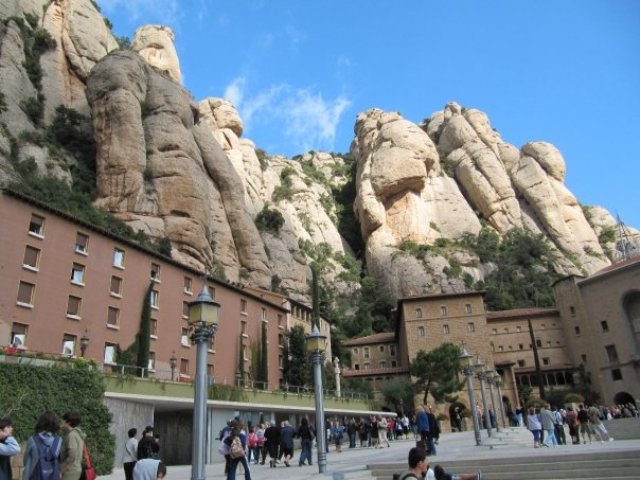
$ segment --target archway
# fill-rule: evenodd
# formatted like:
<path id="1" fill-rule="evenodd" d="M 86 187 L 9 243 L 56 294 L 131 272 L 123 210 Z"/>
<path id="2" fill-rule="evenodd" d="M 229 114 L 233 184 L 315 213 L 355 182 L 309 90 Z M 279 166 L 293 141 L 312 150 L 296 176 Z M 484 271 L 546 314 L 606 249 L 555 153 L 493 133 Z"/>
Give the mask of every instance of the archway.
<path id="1" fill-rule="evenodd" d="M 613 400 L 615 405 L 624 405 L 628 403 L 635 405 L 635 401 L 632 395 L 631 395 L 627 392 L 619 392 L 617 393 L 616 393 Z"/>

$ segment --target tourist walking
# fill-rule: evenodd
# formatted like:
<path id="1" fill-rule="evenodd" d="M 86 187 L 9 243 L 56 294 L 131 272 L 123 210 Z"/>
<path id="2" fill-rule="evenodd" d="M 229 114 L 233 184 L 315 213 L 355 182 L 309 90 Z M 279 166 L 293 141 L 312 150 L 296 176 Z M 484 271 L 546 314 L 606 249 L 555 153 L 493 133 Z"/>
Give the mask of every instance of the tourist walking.
<path id="1" fill-rule="evenodd" d="M 29 437 L 23 459 L 23 469 L 22 480 L 29 480 L 34 479 L 43 480 L 59 480 L 61 471 L 60 462 L 60 455 L 62 448 L 62 439 L 58 434 L 60 422 L 57 416 L 52 411 L 47 411 L 40 416 L 35 426 L 35 431 L 33 436 Z"/>
<path id="2" fill-rule="evenodd" d="M 11 420 L 8 418 L 2 418 L 0 421 L 0 480 L 12 480 L 12 476 L 11 461 L 10 457 L 20 453 L 20 447 L 19 445 L 13 436 L 13 426 Z"/>
<path id="3" fill-rule="evenodd" d="M 543 443 L 544 446 L 549 447 L 550 445 L 557 446 L 558 444 L 555 434 L 555 427 L 554 418 L 551 411 L 544 407 L 542 407 L 540 411 L 540 416 L 542 427 L 545 433 L 546 439 Z"/>
<path id="4" fill-rule="evenodd" d="M 579 405 L 578 415 L 578 419 L 580 423 L 580 433 L 582 437 L 583 444 L 587 444 L 586 439 L 588 435 L 589 443 L 593 442 L 592 441 L 592 431 L 591 427 L 589 423 L 589 417 L 587 412 L 583 405 Z"/>
<path id="5" fill-rule="evenodd" d="M 229 470 L 227 474 L 227 480 L 235 480 L 237 468 L 239 463 L 242 463 L 244 471 L 244 480 L 251 480 L 251 477 L 249 465 L 246 454 L 247 446 L 247 436 L 242 423 L 238 420 L 235 419 L 231 432 L 224 441 L 228 446 L 230 459 Z M 236 453 L 234 445 L 240 442 L 241 448 L 240 452 Z"/>
<path id="6" fill-rule="evenodd" d="M 61 473 L 62 475 L 61 480 L 79 480 L 82 473 L 83 451 L 86 436 L 79 427 L 81 422 L 81 418 L 78 412 L 72 411 L 64 414 L 61 426 L 65 435 L 63 442 L 61 454 Z"/>
<path id="7" fill-rule="evenodd" d="M 386 417 L 381 416 L 377 422 L 378 436 L 378 443 L 377 447 L 384 448 L 384 443 L 389 449 L 390 445 L 387 437 L 388 429 L 388 423 Z"/>
<path id="8" fill-rule="evenodd" d="M 587 411 L 589 422 L 592 428 L 594 435 L 600 438 L 600 442 L 602 443 L 605 441 L 613 441 L 613 438 L 610 437 L 600 417 L 600 412 L 598 408 L 592 405 Z"/>
<path id="9" fill-rule="evenodd" d="M 299 466 L 303 466 L 306 460 L 307 464 L 312 466 L 312 445 L 314 437 L 313 431 L 306 417 L 301 418 L 301 424 L 297 431 L 297 435 L 301 441 L 301 451 L 299 459 Z"/>
<path id="10" fill-rule="evenodd" d="M 540 421 L 533 407 L 528 409 L 527 422 L 527 427 L 530 432 L 531 430 L 534 440 L 534 448 L 539 448 L 541 445 L 541 436 L 542 426 Z"/>
<path id="11" fill-rule="evenodd" d="M 420 441 L 422 442 L 422 446 L 428 451 L 429 420 L 425 410 L 421 405 L 416 408 L 416 422 L 417 432 L 420 436 Z"/>
<path id="12" fill-rule="evenodd" d="M 280 434 L 280 456 L 284 456 L 284 463 L 286 467 L 290 467 L 290 461 L 293 457 L 294 445 L 295 429 L 290 425 L 289 421 L 286 420 L 282 422 L 282 426 Z"/>
<path id="13" fill-rule="evenodd" d="M 123 466 L 126 480 L 133 480 L 133 470 L 137 461 L 137 453 L 138 441 L 136 437 L 137 433 L 137 428 L 130 428 L 128 431 L 128 438 L 125 444 L 123 460 Z"/>
<path id="14" fill-rule="evenodd" d="M 572 407 L 568 407 L 566 417 L 566 421 L 569 428 L 569 433 L 572 440 L 572 445 L 580 444 L 579 422 L 578 419 L 577 414 Z"/>
<path id="15" fill-rule="evenodd" d="M 143 432 L 142 437 L 138 443 L 137 448 L 137 459 L 140 460 L 146 458 L 155 458 L 155 452 L 159 450 L 159 446 L 156 442 L 154 438 L 154 427 L 150 425 L 145 428 Z"/>
<path id="16" fill-rule="evenodd" d="M 264 434 L 265 438 L 265 447 L 267 451 L 270 458 L 270 467 L 275 469 L 278 456 L 278 451 L 280 444 L 280 430 L 274 421 L 274 424 L 267 424 L 268 426 L 266 429 Z"/>

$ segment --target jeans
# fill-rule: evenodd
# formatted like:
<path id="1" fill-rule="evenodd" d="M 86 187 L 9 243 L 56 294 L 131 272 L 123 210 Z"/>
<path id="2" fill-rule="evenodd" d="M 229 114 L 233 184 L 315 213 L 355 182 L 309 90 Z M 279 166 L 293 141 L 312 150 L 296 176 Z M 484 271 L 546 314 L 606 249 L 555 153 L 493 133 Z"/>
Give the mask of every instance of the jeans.
<path id="1" fill-rule="evenodd" d="M 229 470 L 229 472 L 227 476 L 227 480 L 235 480 L 237 467 L 239 463 L 242 463 L 244 468 L 244 476 L 245 480 L 251 480 L 251 477 L 249 467 L 246 456 L 243 456 L 237 459 L 231 459 Z"/>
<path id="2" fill-rule="evenodd" d="M 546 434 L 547 438 L 546 444 L 556 445 L 557 447 L 558 443 L 555 434 L 555 433 L 554 429 L 545 429 Z"/>
<path id="3" fill-rule="evenodd" d="M 299 461 L 299 465 L 303 465 L 307 461 L 309 465 L 312 465 L 312 439 L 301 439 L 301 451 Z"/>

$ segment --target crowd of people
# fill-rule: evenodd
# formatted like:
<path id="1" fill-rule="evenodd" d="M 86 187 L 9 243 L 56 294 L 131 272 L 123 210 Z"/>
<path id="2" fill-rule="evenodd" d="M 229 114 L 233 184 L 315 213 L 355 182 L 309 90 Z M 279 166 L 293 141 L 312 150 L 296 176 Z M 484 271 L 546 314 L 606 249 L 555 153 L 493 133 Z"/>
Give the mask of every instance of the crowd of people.
<path id="1" fill-rule="evenodd" d="M 22 480 L 84 480 L 88 478 L 87 469 L 92 467 L 87 461 L 89 455 L 85 444 L 86 435 L 80 427 L 81 417 L 78 412 L 70 411 L 64 414 L 60 420 L 54 412 L 48 411 L 41 414 L 35 425 L 34 433 L 28 438 L 23 456 Z M 139 442 L 135 439 L 136 429 L 129 430 L 129 437 L 125 450 L 125 472 L 127 480 L 163 480 L 166 475 L 166 466 L 159 460 L 159 447 L 157 441 L 153 436 L 153 427 L 146 427 L 144 436 Z M 0 421 L 0 480 L 12 480 L 11 458 L 21 452 L 21 447 L 14 437 L 12 420 L 3 417 Z"/>
<path id="2" fill-rule="evenodd" d="M 534 448 L 547 447 L 567 444 L 568 440 L 565 430 L 566 425 L 569 431 L 569 439 L 573 445 L 592 443 L 594 439 L 602 443 L 615 440 L 608 433 L 603 421 L 622 417 L 613 417 L 609 408 L 601 406 L 580 404 L 576 409 L 570 406 L 565 409 L 549 405 L 539 408 L 530 407 L 526 413 L 526 417 L 521 420 L 516 416 L 517 426 L 525 426 L 531 431 L 534 441 Z M 638 416 L 638 412 L 634 405 L 630 405 L 617 410 L 628 412 L 623 416 L 628 417 Z"/>
<path id="3" fill-rule="evenodd" d="M 296 463 L 300 466 L 313 464 L 312 448 L 316 439 L 315 427 L 306 418 L 302 418 L 299 425 L 293 427 L 289 421 L 275 422 L 266 421 L 259 424 L 246 426 L 237 418 L 227 420 L 227 425 L 220 431 L 218 452 L 225 456 L 225 472 L 227 480 L 235 480 L 239 464 L 243 466 L 245 480 L 251 480 L 250 465 L 268 465 L 270 469 L 280 466 L 289 467 Z M 336 453 L 342 452 L 342 448 L 390 448 L 390 441 L 415 438 L 420 446 L 430 455 L 435 455 L 440 432 L 440 428 L 432 409 L 429 405 L 427 408 L 418 407 L 411 419 L 404 414 L 396 416 L 374 415 L 359 417 L 332 418 L 325 421 L 326 449 L 328 453 L 332 445 Z M 300 439 L 300 452 L 296 462 L 294 456 L 294 441 Z M 242 451 L 242 455 L 234 455 L 233 450 L 234 441 Z"/>

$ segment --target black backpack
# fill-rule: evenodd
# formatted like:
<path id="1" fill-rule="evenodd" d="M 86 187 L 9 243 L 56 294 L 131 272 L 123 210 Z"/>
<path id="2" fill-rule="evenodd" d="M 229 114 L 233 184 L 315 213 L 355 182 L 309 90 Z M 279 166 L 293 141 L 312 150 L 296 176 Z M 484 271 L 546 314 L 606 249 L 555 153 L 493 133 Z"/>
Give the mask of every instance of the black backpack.
<path id="1" fill-rule="evenodd" d="M 60 477 L 60 467 L 59 456 L 62 440 L 60 437 L 56 436 L 50 446 L 46 445 L 42 440 L 38 434 L 33 436 L 38 453 L 38 461 L 31 473 L 30 480 L 58 480 Z"/>

